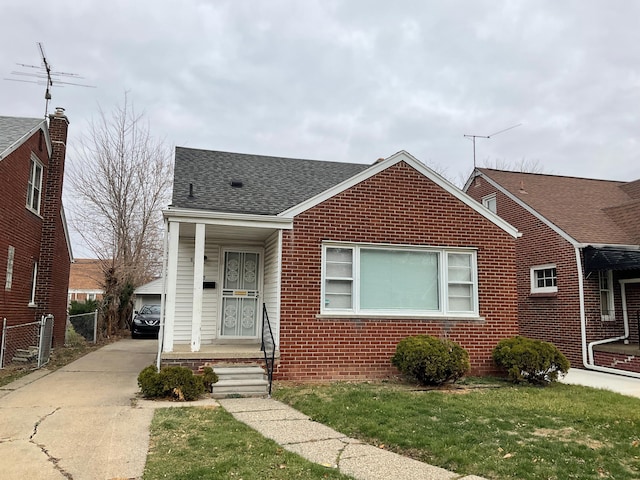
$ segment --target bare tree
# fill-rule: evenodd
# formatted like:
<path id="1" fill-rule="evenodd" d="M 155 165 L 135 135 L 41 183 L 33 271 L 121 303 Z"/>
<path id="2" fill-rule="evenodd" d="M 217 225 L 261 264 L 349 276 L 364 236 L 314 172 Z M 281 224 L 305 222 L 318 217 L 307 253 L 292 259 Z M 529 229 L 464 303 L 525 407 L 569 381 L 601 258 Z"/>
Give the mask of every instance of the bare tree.
<path id="1" fill-rule="evenodd" d="M 103 302 L 107 335 L 113 334 L 117 328 L 123 328 L 131 312 L 131 298 L 134 289 L 158 274 L 162 256 L 162 225 L 161 210 L 168 202 L 171 184 L 171 149 L 151 135 L 149 125 L 143 114 L 137 115 L 125 94 L 123 106 L 118 106 L 108 115 L 100 108 L 98 119 L 91 122 L 88 133 L 83 136 L 75 153 L 78 162 L 73 164 L 69 177 L 73 192 L 72 205 L 73 217 L 71 223 L 86 244 L 103 263 L 105 293 Z"/>

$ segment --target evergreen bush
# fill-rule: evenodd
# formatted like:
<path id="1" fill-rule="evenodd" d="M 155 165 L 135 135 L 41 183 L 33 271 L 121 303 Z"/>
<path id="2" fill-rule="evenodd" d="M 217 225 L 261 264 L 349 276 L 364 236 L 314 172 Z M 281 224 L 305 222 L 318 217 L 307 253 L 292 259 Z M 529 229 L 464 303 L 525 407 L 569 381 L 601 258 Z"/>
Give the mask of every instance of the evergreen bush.
<path id="1" fill-rule="evenodd" d="M 164 367 L 158 373 L 154 365 L 150 365 L 142 370 L 138 376 L 138 384 L 145 398 L 173 398 L 177 400 L 186 401 L 194 400 L 198 398 L 204 393 L 211 390 L 211 385 L 219 380 L 212 367 L 205 367 L 203 371 L 204 375 L 195 375 L 190 368 L 179 366 L 174 366 Z"/>
<path id="2" fill-rule="evenodd" d="M 469 370 L 470 365 L 468 352 L 456 343 L 446 339 L 442 339 L 427 335 L 418 335 L 405 338 L 398 343 L 395 354 L 392 358 L 392 364 L 398 368 L 403 374 L 413 378 L 424 385 L 441 385 L 447 382 L 454 382 L 463 376 Z"/>
<path id="3" fill-rule="evenodd" d="M 557 381 L 559 375 L 567 374 L 570 364 L 566 357 L 551 343 L 520 336 L 511 338 L 500 341 L 493 351 L 492 355 L 495 363 L 507 372 L 508 378 L 515 383 L 526 382 L 534 384 L 543 385 Z"/>

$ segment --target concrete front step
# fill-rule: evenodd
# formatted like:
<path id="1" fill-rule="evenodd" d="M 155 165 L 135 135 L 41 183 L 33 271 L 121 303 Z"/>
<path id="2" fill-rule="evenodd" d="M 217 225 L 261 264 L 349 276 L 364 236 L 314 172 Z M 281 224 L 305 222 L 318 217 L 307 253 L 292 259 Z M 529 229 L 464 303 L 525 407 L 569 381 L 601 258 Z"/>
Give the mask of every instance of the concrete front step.
<path id="1" fill-rule="evenodd" d="M 219 379 L 212 387 L 212 397 L 217 398 L 223 398 L 233 396 L 265 396 L 268 392 L 268 382 L 266 378 L 265 372 L 261 367 L 257 366 L 238 365 L 238 366 L 213 367 Z"/>

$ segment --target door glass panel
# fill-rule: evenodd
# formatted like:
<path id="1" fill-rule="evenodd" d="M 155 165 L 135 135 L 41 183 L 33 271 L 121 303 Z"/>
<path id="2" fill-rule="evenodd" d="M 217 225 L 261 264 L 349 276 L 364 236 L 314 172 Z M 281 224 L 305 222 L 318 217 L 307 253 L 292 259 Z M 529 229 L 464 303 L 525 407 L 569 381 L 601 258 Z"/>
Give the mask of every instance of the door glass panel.
<path id="1" fill-rule="evenodd" d="M 259 262 L 259 254 L 250 252 L 225 252 L 224 259 L 224 267 L 221 332 L 221 336 L 244 337 L 256 337 L 258 332 Z"/>

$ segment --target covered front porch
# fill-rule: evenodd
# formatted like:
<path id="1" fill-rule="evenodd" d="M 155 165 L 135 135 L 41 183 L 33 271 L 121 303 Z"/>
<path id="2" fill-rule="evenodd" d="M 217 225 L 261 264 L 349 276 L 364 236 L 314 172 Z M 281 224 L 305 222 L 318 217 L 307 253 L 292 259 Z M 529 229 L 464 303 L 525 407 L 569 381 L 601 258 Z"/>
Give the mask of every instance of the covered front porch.
<path id="1" fill-rule="evenodd" d="M 264 364 L 263 342 L 265 337 L 274 357 L 278 358 L 279 333 L 280 285 L 282 230 L 292 228 L 292 220 L 266 215 L 241 215 L 170 208 L 164 212 L 167 230 L 165 251 L 167 260 L 164 274 L 163 319 L 160 360 L 163 365 L 172 364 L 185 365 L 197 370 L 206 365 L 239 364 Z"/>

